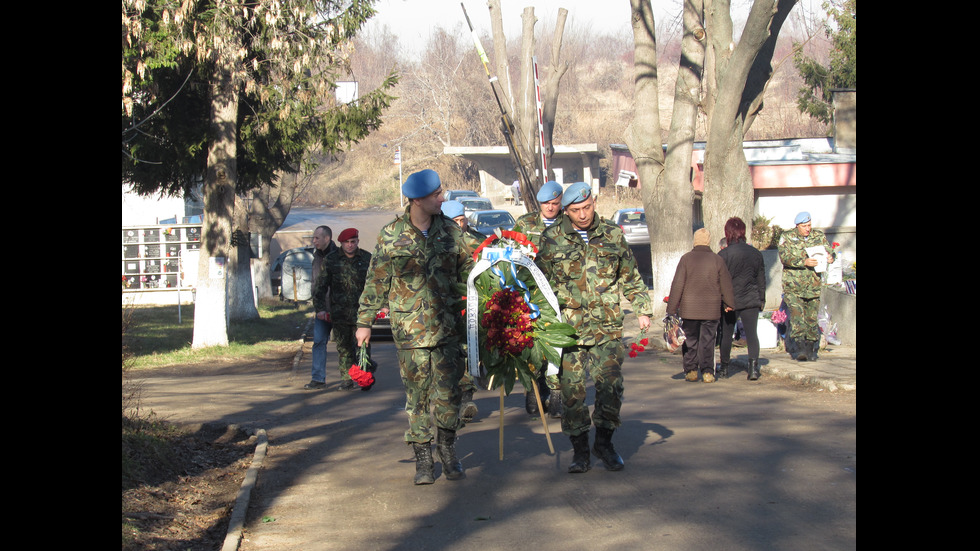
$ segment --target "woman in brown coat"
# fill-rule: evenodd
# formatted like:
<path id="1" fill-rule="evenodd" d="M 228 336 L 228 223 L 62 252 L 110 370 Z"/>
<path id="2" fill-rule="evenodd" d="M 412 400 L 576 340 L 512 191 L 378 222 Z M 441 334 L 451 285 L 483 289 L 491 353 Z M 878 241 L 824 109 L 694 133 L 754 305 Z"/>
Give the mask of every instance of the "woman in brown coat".
<path id="1" fill-rule="evenodd" d="M 714 382 L 714 352 L 716 336 L 722 309 L 730 311 L 735 305 L 732 281 L 724 260 L 710 249 L 710 234 L 704 227 L 695 232 L 693 249 L 681 257 L 675 272 L 668 299 L 667 313 L 680 316 L 686 337 L 683 347 L 683 365 L 686 381 L 696 382 L 700 371 L 703 382 Z"/>

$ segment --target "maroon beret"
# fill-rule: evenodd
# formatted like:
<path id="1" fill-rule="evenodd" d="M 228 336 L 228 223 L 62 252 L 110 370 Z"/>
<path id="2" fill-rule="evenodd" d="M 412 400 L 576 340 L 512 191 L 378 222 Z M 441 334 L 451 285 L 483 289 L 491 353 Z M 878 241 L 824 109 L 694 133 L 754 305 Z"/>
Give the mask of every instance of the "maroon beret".
<path id="1" fill-rule="evenodd" d="M 342 243 L 353 238 L 358 238 L 358 231 L 353 228 L 347 228 L 340 233 L 338 240 L 341 244 Z"/>

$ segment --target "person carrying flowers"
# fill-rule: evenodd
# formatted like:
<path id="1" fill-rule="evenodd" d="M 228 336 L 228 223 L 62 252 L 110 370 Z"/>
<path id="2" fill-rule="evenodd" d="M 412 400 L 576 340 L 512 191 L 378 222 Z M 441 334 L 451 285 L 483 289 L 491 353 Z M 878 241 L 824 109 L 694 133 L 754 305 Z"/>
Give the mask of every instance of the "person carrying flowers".
<path id="1" fill-rule="evenodd" d="M 525 234 L 534 245 L 540 248 L 542 232 L 562 217 L 561 199 L 564 188 L 556 181 L 548 181 L 537 191 L 536 198 L 540 205 L 540 211 L 531 212 L 523 215 L 517 219 L 513 231 Z M 562 410 L 559 377 L 557 373 L 549 375 L 542 369 L 537 382 L 538 386 L 542 393 L 547 390 L 547 398 L 544 406 L 552 418 L 561 418 Z M 531 389 L 526 389 L 525 406 L 528 413 L 533 415 L 539 413 L 534 394 Z"/>
<path id="2" fill-rule="evenodd" d="M 782 267 L 782 278 L 783 296 L 788 309 L 791 340 L 796 348 L 795 359 L 799 361 L 816 361 L 820 338 L 820 332 L 817 318 L 822 288 L 822 272 L 826 271 L 826 266 L 836 261 L 836 253 L 821 230 L 813 230 L 810 214 L 804 211 L 799 213 L 795 219 L 795 227 L 782 233 L 778 245 L 778 254 Z"/>
<path id="3" fill-rule="evenodd" d="M 402 192 L 409 200 L 404 214 L 382 228 L 359 302 L 356 337 L 359 347 L 370 340 L 372 322 L 385 305 L 390 309 L 392 334 L 396 347 L 401 377 L 406 389 L 406 409 L 410 425 L 403 438 L 414 450 L 416 458 L 415 485 L 434 483 L 432 445 L 434 435 L 446 478 L 453 481 L 465 476 L 455 451 L 456 431 L 461 425 L 459 410 L 461 396 L 459 383 L 464 365 L 459 361 L 465 326 L 460 313 L 464 308 L 462 288 L 473 265 L 472 255 L 463 241 L 460 228 L 442 213 L 443 191 L 438 173 L 426 168 L 409 176 L 402 185 Z"/>
<path id="4" fill-rule="evenodd" d="M 356 360 L 355 325 L 359 304 L 359 298 L 363 290 L 372 254 L 359 247 L 359 234 L 356 228 L 347 228 L 340 233 L 338 240 L 340 248 L 329 252 L 324 259 L 323 266 L 314 284 L 312 295 L 315 312 L 328 312 L 337 349 L 341 379 L 340 390 L 357 390 L 361 389 L 351 378 L 349 370 Z"/>
<path id="5" fill-rule="evenodd" d="M 595 214 L 595 197 L 589 184 L 579 181 L 566 189 L 561 202 L 564 213 L 562 219 L 543 232 L 536 262 L 547 277 L 559 302 L 563 319 L 576 330 L 577 344 L 563 349 L 560 381 L 563 404 L 562 432 L 570 437 L 573 448 L 573 459 L 568 471 L 573 474 L 590 470 L 589 434 L 592 423 L 596 426 L 595 441 L 591 451 L 604 463 L 606 469 L 616 471 L 624 469 L 624 463 L 611 441 L 615 430 L 621 425 L 620 413 L 624 387 L 622 365 L 625 358 L 625 347 L 622 341 L 624 314 L 620 307 L 620 291 L 638 314 L 641 333 L 649 328 L 652 305 L 636 261 L 619 227 Z M 595 387 L 595 404 L 591 419 L 586 402 L 586 375 L 591 376 Z"/>

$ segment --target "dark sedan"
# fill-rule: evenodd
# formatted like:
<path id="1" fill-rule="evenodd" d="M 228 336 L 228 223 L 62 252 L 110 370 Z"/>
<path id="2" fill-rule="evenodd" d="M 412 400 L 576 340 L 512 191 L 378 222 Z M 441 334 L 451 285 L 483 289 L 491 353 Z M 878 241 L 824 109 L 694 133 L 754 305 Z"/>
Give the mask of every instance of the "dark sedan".
<path id="1" fill-rule="evenodd" d="M 507 210 L 481 210 L 476 211 L 469 215 L 469 225 L 477 231 L 487 236 L 493 234 L 496 227 L 502 230 L 512 230 L 516 222 L 512 215 Z"/>

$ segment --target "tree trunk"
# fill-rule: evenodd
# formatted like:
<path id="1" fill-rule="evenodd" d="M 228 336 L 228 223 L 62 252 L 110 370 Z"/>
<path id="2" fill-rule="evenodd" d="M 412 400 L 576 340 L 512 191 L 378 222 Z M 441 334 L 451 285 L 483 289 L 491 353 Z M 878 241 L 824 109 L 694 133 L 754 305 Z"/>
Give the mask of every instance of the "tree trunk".
<path id="1" fill-rule="evenodd" d="M 299 175 L 281 175 L 278 186 L 266 185 L 259 189 L 252 192 L 253 201 L 249 219 L 249 230 L 260 235 L 263 245 L 260 257 L 253 260 L 253 283 L 256 288 L 258 298 L 272 298 L 272 292 L 270 271 L 271 267 L 270 246 L 274 235 L 282 225 L 291 208 L 298 187 L 300 183 Z"/>
<path id="2" fill-rule="evenodd" d="M 559 90 L 559 82 L 570 66 L 568 62 L 560 62 L 560 53 L 563 40 L 563 33 L 568 11 L 564 8 L 559 8 L 557 20 L 551 46 L 551 53 L 550 68 L 541 86 L 542 104 L 543 138 L 547 168 L 551 167 L 554 152 L 553 137 Z M 552 180 L 550 170 L 545 170 L 543 181 Z"/>
<path id="3" fill-rule="evenodd" d="M 257 319 L 260 317 L 255 303 L 256 295 L 253 285 L 251 254 L 249 231 L 249 215 L 247 203 L 243 197 L 236 195 L 235 200 L 235 208 L 233 216 L 233 237 L 230 249 L 228 291 L 228 319 L 233 322 Z"/>
<path id="4" fill-rule="evenodd" d="M 521 74 L 518 92 L 513 95 L 510 87 L 509 68 L 499 0 L 488 0 L 493 40 L 495 45 L 494 56 L 502 102 L 508 110 L 508 117 L 515 126 L 513 131 L 516 153 L 515 163 L 521 190 L 521 198 L 528 212 L 540 209 L 535 194 L 547 176 L 536 175 L 536 167 L 540 167 L 537 108 L 537 95 L 535 91 L 532 59 L 535 47 L 534 26 L 537 21 L 533 7 L 525 7 L 522 16 Z M 558 95 L 558 83 L 568 66 L 560 67 L 559 61 L 564 22 L 568 11 L 561 8 L 552 46 L 552 63 L 553 71 L 549 74 L 547 88 L 548 95 L 542 99 L 546 137 L 545 147 L 547 148 L 550 162 L 551 143 Z M 521 168 L 529 181 L 524 181 Z"/>
<path id="5" fill-rule="evenodd" d="M 235 193 L 237 178 L 236 147 L 238 93 L 232 77 L 234 61 L 218 54 L 211 94 L 211 112 L 212 140 L 209 148 L 207 174 L 203 188 L 204 203 L 202 239 L 198 283 L 195 300 L 194 326 L 192 347 L 228 346 L 227 287 Z"/>
<path id="6" fill-rule="evenodd" d="M 683 191 L 669 190 L 664 179 L 664 156 L 660 124 L 655 23 L 649 0 L 630 0 L 634 46 L 634 97 L 635 105 L 633 119 L 627 129 L 625 139 L 637 167 L 638 176 L 643 185 L 640 191 L 651 239 L 651 251 L 654 291 L 653 297 L 662 298 L 662 290 L 669 287 L 676 263 L 676 254 L 680 246 L 679 228 L 684 226 L 677 221 L 684 219 L 684 211 L 676 206 L 678 202 L 683 202 Z M 663 303 L 654 299 L 654 316 L 658 313 L 657 308 L 663 308 Z M 690 206 L 688 202 L 686 216 L 690 217 Z"/>

